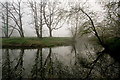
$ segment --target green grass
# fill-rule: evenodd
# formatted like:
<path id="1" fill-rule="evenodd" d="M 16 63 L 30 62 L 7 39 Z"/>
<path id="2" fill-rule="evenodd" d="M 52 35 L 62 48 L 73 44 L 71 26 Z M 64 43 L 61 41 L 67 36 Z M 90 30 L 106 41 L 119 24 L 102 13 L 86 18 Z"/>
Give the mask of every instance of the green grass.
<path id="1" fill-rule="evenodd" d="M 31 48 L 38 47 L 46 47 L 61 46 L 70 45 L 71 38 L 69 37 L 45 37 L 41 39 L 40 38 L 32 37 L 23 38 L 17 37 L 13 37 L 11 38 L 2 38 L 2 46 L 3 48 L 10 47 L 33 47 Z"/>

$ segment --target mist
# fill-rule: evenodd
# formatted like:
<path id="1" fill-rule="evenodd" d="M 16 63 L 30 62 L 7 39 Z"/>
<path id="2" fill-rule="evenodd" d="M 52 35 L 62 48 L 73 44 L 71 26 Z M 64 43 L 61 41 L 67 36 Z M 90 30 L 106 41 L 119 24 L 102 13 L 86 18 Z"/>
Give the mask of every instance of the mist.
<path id="1" fill-rule="evenodd" d="M 24 33 L 26 37 L 35 37 L 36 35 L 35 29 L 33 23 L 33 18 L 31 16 L 31 10 L 27 0 L 24 0 L 22 4 L 21 3 L 22 7 L 22 12 L 24 12 L 22 20 L 23 20 L 23 25 Z M 57 30 L 53 30 L 53 36 L 56 37 L 70 37 L 71 35 L 70 30 L 69 32 L 69 27 L 70 27 L 67 23 L 66 21 L 63 26 L 59 29 Z M 104 13 L 104 11 L 100 5 L 95 1 L 97 0 L 88 0 L 87 4 L 85 4 L 91 8 L 88 9 L 92 11 L 93 10 L 94 12 L 98 12 L 97 15 L 99 15 L 103 13 Z M 68 6 L 66 6 L 70 3 L 74 3 L 74 0 L 70 0 L 72 1 L 60 1 L 61 3 L 61 8 L 65 8 L 67 11 Z M 43 30 L 43 37 L 47 37 L 49 36 L 48 29 L 46 26 L 47 25 L 44 25 Z M 13 37 L 15 36 L 19 36 L 18 32 L 15 30 L 14 30 L 12 35 Z M 8 0 L 1 0 L 0 2 L 7 2 L 5 1 L 12 2 L 17 2 L 17 0 L 10 1 Z M 0 34 L 0 36 L 4 36 L 4 33 L 3 35 L 2 31 L 1 29 L 0 31 L 2 34 Z M 100 21 L 104 18 L 104 14 L 103 17 L 97 20 Z M 83 3 L 86 1 L 80 1 Z M 1 23 L 0 26 L 2 26 L 1 20 L 0 22 Z M 39 2 L 39 0 L 35 1 L 38 2 Z M 76 0 L 75 2 L 77 2 Z"/>
<path id="2" fill-rule="evenodd" d="M 120 48 L 120 11 L 119 13 L 120 5 L 120 1 L 114 0 L 0 0 L 0 33 L 1 31 L 0 38 L 1 44 L 0 51 L 1 51 L 0 56 L 1 57 L 0 62 L 0 78 L 4 80 L 31 79 L 40 79 L 44 80 L 55 79 L 78 79 L 87 80 L 91 79 L 96 80 L 113 79 L 120 78 L 120 56 L 119 52 Z"/>

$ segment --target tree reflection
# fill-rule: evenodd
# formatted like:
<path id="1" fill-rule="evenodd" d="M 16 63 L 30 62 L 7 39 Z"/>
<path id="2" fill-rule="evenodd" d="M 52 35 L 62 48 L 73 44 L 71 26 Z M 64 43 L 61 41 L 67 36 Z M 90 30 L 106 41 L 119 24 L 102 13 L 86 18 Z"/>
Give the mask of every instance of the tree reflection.
<path id="1" fill-rule="evenodd" d="M 78 52 L 80 53 L 76 53 L 76 47 L 73 45 L 72 52 L 73 52 L 75 53 L 75 57 L 77 54 L 77 58 L 76 56 L 75 59 L 75 65 L 72 65 L 71 68 L 72 74 L 71 74 L 73 78 L 78 78 L 87 79 L 92 78 L 96 79 L 94 78 L 99 79 L 97 78 L 102 79 L 108 79 L 115 78 L 119 78 L 120 74 L 120 64 L 109 55 L 105 53 L 101 52 L 96 53 L 96 56 L 96 58 L 91 58 L 92 60 L 92 61 L 90 60 L 89 62 L 89 59 L 85 59 L 82 55 L 79 55 L 82 53 Z M 93 56 L 90 57 L 92 57 L 95 56 L 94 54 Z M 89 51 L 88 51 L 89 53 L 91 52 Z"/>
<path id="2" fill-rule="evenodd" d="M 43 70 L 43 66 L 42 53 L 42 48 L 38 49 L 37 50 L 35 60 L 35 65 L 34 63 L 33 67 L 31 71 L 31 74 L 32 78 L 36 79 L 39 78 L 44 78 L 43 74 L 44 74 Z"/>
<path id="3" fill-rule="evenodd" d="M 112 57 L 108 54 L 101 52 L 100 52 L 97 54 L 92 54 L 91 51 L 85 51 L 93 55 L 88 56 L 87 53 L 80 51 L 79 52 L 77 47 L 77 50 L 75 45 L 73 45 L 71 49 L 72 50 L 68 52 L 70 56 L 71 57 L 67 56 L 67 59 L 69 61 L 65 61 L 64 58 L 61 58 L 65 56 L 59 57 L 61 56 L 58 54 L 62 54 L 62 51 L 58 52 L 53 49 L 55 48 L 47 48 L 44 50 L 48 50 L 48 54 L 45 58 L 45 54 L 47 53 L 43 53 L 43 48 L 36 49 L 38 50 L 33 52 L 35 52 L 34 64 L 33 62 L 32 67 L 31 69 L 31 66 L 28 70 L 30 69 L 30 76 L 31 74 L 30 78 L 35 79 L 42 79 L 57 78 L 61 79 L 66 78 L 71 78 L 88 79 L 92 78 L 97 79 L 108 79 L 119 78 L 120 76 L 120 63 L 118 62 Z M 29 65 L 25 65 L 24 56 L 24 49 L 20 49 L 19 56 L 18 54 L 17 58 L 15 57 L 14 57 L 10 54 L 13 50 L 6 49 L 3 51 L 3 55 L 2 74 L 3 75 L 2 78 L 3 80 L 12 79 L 16 79 L 29 78 L 29 77 L 25 77 L 25 75 L 24 71 L 27 71 L 26 67 L 25 69 L 23 68 Z M 83 50 L 87 50 L 89 49 L 85 49 Z M 67 65 L 65 64 L 66 62 L 67 64 Z M 16 51 L 15 54 L 17 53 Z M 64 60 L 63 62 L 62 59 Z M 70 61 L 71 63 L 68 62 Z M 13 59 L 11 58 L 13 57 Z"/>
<path id="4" fill-rule="evenodd" d="M 23 62 L 24 53 L 24 49 L 21 49 L 18 61 L 14 68 L 14 72 L 16 80 L 17 79 L 22 79 L 24 70 L 23 64 L 24 60 Z"/>
<path id="5" fill-rule="evenodd" d="M 43 64 L 43 59 L 42 55 L 43 57 L 42 52 L 42 48 L 41 48 L 39 49 L 38 49 L 36 54 L 35 63 L 33 66 L 31 73 L 32 73 L 32 78 L 36 78 L 34 79 L 39 78 L 43 79 L 46 78 L 52 78 L 53 72 L 53 64 L 51 54 L 52 54 L 52 50 L 53 49 L 49 48 L 49 53 L 47 57 L 44 62 Z"/>
<path id="6" fill-rule="evenodd" d="M 75 53 L 75 66 L 77 63 L 77 59 L 76 61 L 77 56 L 77 52 L 76 47 L 74 43 L 72 43 L 72 46 L 71 53 Z"/>
<path id="7" fill-rule="evenodd" d="M 10 63 L 11 65 L 10 60 L 9 51 L 10 50 L 6 49 L 3 55 L 5 56 L 2 62 L 2 79 L 5 80 L 12 79 L 12 71 L 11 67 Z"/>
<path id="8" fill-rule="evenodd" d="M 36 53 L 35 61 L 35 65 L 34 63 L 33 68 L 31 72 L 32 74 L 32 78 L 37 78 L 38 76 L 38 71 L 39 67 L 38 69 L 39 59 L 39 50 L 40 52 L 39 48 Z"/>
<path id="9" fill-rule="evenodd" d="M 11 64 L 13 64 L 13 61 L 10 60 L 10 56 L 9 52 L 10 50 L 9 49 L 5 49 L 5 51 L 3 55 L 4 55 L 3 60 L 2 73 L 3 76 L 2 77 L 3 80 L 7 80 L 10 79 L 8 80 L 17 79 L 22 79 L 23 74 L 22 76 L 22 74 L 24 70 L 23 65 L 23 61 L 24 49 L 21 49 L 18 61 L 16 65 L 15 66 Z"/>
<path id="10" fill-rule="evenodd" d="M 45 61 L 44 66 L 44 70 L 46 78 L 52 78 L 53 76 L 53 68 L 52 55 L 52 48 L 49 48 L 49 53 Z"/>
<path id="11" fill-rule="evenodd" d="M 97 78 L 97 79 L 99 78 L 102 79 L 100 78 L 104 79 L 119 78 L 119 70 L 118 72 L 119 68 L 119 63 L 116 63 L 114 59 L 112 59 L 109 55 L 101 53 L 96 57 L 96 59 L 90 63 L 90 67 L 87 75 L 85 79 L 93 78 Z"/>

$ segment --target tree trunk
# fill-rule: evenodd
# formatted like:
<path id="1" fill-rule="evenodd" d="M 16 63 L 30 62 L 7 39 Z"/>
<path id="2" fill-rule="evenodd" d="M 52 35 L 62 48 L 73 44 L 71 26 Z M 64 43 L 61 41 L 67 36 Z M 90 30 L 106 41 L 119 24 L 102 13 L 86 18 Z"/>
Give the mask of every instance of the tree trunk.
<path id="1" fill-rule="evenodd" d="M 22 25 L 21 16 L 20 19 L 20 29 L 21 37 L 24 38 L 24 33 Z"/>
<path id="2" fill-rule="evenodd" d="M 38 38 L 40 37 L 38 29 L 36 29 L 36 33 Z"/>
<path id="3" fill-rule="evenodd" d="M 40 38 L 42 38 L 42 25 L 40 28 Z"/>
<path id="4" fill-rule="evenodd" d="M 40 38 L 42 38 L 42 26 L 43 28 L 42 21 L 42 0 L 41 0 L 40 11 Z"/>
<path id="5" fill-rule="evenodd" d="M 21 36 L 23 39 L 24 37 L 24 33 L 22 29 Z"/>
<path id="6" fill-rule="evenodd" d="M 6 16 L 6 38 L 8 38 L 8 3 L 6 1 L 6 8 L 7 6 L 6 11 L 7 11 Z"/>
<path id="7" fill-rule="evenodd" d="M 52 37 L 52 30 L 53 29 L 49 28 L 49 34 L 50 36 L 48 37 Z"/>
<path id="8" fill-rule="evenodd" d="M 96 30 L 94 23 L 91 17 L 85 12 L 81 9 L 80 10 L 90 19 L 92 26 L 92 28 L 95 33 L 95 35 L 97 38 L 100 44 L 104 47 L 105 47 L 104 43 L 100 38 L 97 31 Z"/>
<path id="9" fill-rule="evenodd" d="M 43 74 L 43 57 L 42 52 L 42 48 L 40 48 L 40 66 L 41 70 L 40 73 L 41 79 L 42 79 L 44 75 Z"/>
<path id="10" fill-rule="evenodd" d="M 23 29 L 22 20 L 21 8 L 20 1 L 19 3 L 19 11 L 18 15 L 19 15 L 20 26 L 18 27 L 20 27 L 21 37 L 24 38 L 24 33 Z"/>

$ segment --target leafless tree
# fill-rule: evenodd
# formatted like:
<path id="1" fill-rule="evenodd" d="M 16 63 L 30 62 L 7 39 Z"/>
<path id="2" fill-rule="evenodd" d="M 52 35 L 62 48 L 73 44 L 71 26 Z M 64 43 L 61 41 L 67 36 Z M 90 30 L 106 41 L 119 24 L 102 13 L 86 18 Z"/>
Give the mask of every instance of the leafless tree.
<path id="1" fill-rule="evenodd" d="M 120 15 L 119 11 L 120 7 L 119 8 L 120 0 L 119 2 L 117 1 L 111 1 L 113 2 L 109 2 L 105 7 L 107 8 L 107 18 L 109 22 L 108 21 L 108 26 L 110 23 L 111 29 L 114 31 L 111 33 L 115 33 L 115 35 L 113 36 L 118 37 L 120 36 L 120 25 L 119 27 L 120 23 L 120 20 L 119 22 Z"/>
<path id="2" fill-rule="evenodd" d="M 6 2 L 5 3 L 1 3 L 2 10 L 1 14 L 1 18 L 3 20 L 1 20 L 3 25 L 2 26 L 2 30 L 6 38 L 10 37 L 12 34 L 15 28 L 14 29 L 13 24 L 12 26 L 10 22 L 12 22 L 10 19 L 10 15 L 9 11 L 11 10 L 10 7 L 10 3 Z M 15 26 L 15 25 L 14 24 L 14 26 Z"/>
<path id="3" fill-rule="evenodd" d="M 73 39 L 71 40 L 75 41 L 75 39 L 76 39 L 78 35 L 78 31 L 80 26 L 80 22 L 79 15 L 81 14 L 78 13 L 72 16 L 68 19 L 68 23 L 70 28 L 69 29 Z"/>
<path id="4" fill-rule="evenodd" d="M 2 18 L 4 22 L 5 32 L 4 30 L 5 34 L 5 35 L 8 39 L 8 2 L 4 3 L 6 4 L 6 21 L 4 15 L 5 14 L 2 14 Z"/>
<path id="5" fill-rule="evenodd" d="M 43 0 L 41 0 L 40 3 L 39 3 L 35 1 L 33 2 L 34 1 L 29 1 L 29 4 L 31 8 L 33 19 L 34 17 L 34 23 L 37 36 L 37 37 L 42 38 L 42 29 L 44 24 L 43 21 Z"/>
<path id="6" fill-rule="evenodd" d="M 59 2 L 52 1 L 54 2 L 49 1 L 48 2 L 44 2 L 43 13 L 44 19 L 47 26 L 49 30 L 50 37 L 52 37 L 52 34 L 53 30 L 57 30 L 61 28 L 63 24 L 61 23 L 63 18 L 64 17 L 62 12 L 61 11 L 59 7 L 58 9 L 59 5 Z"/>
<path id="7" fill-rule="evenodd" d="M 16 2 L 18 3 L 13 2 L 12 7 L 13 8 L 13 12 L 10 12 L 11 16 L 11 17 L 14 21 L 16 24 L 18 28 L 19 33 L 21 37 L 24 37 L 24 33 L 23 28 L 22 19 L 23 15 L 21 6 L 22 0 L 18 1 Z M 17 18 L 17 16 L 18 16 L 18 17 Z"/>
<path id="8" fill-rule="evenodd" d="M 75 4 L 75 6 L 71 6 L 71 8 L 69 12 L 70 12 L 69 15 L 71 16 L 71 15 L 74 15 L 77 14 L 77 13 L 82 12 L 82 14 L 86 15 L 84 17 L 87 17 L 90 22 L 90 24 L 91 26 L 89 28 L 92 30 L 93 33 L 94 33 L 94 35 L 96 36 L 99 42 L 103 47 L 105 46 L 102 40 L 101 40 L 99 33 L 98 33 L 94 22 L 91 16 L 89 15 L 89 13 L 87 13 L 88 11 L 86 11 L 84 10 L 86 8 L 79 6 L 81 3 L 77 3 L 77 4 Z M 84 5 L 86 2 L 82 6 Z M 76 6 L 77 5 L 77 6 Z"/>
<path id="9" fill-rule="evenodd" d="M 23 16 L 21 15 L 23 15 L 21 6 L 22 0 L 19 1 L 11 3 L 11 9 L 7 9 L 8 7 L 2 3 L 1 3 L 3 7 L 7 10 L 7 13 L 9 13 L 9 18 L 12 19 L 16 26 L 11 25 L 12 28 L 17 30 L 22 38 L 23 36 L 24 38 L 24 33 L 23 29 L 22 18 Z M 7 24 L 6 25 L 8 26 L 8 19 L 6 19 L 7 21 L 6 22 Z M 7 32 L 8 34 L 8 29 Z M 3 19 L 4 19 L 4 18 L 3 17 Z"/>
<path id="10" fill-rule="evenodd" d="M 120 25 L 119 27 L 120 23 L 120 12 L 119 14 L 120 10 L 120 1 L 118 0 L 105 1 L 103 0 L 98 0 L 98 2 L 102 7 L 105 11 L 104 21 L 106 22 L 104 22 L 106 27 L 107 27 L 109 32 L 109 36 L 114 37 L 112 36 L 116 37 L 119 37 L 120 35 Z M 104 23 L 102 22 L 101 22 L 102 24 Z M 103 4 L 100 4 L 101 3 Z"/>
<path id="11" fill-rule="evenodd" d="M 43 23 L 43 0 L 41 0 L 40 7 L 40 38 L 42 38 L 42 29 L 44 24 Z"/>

